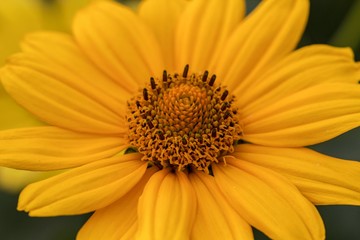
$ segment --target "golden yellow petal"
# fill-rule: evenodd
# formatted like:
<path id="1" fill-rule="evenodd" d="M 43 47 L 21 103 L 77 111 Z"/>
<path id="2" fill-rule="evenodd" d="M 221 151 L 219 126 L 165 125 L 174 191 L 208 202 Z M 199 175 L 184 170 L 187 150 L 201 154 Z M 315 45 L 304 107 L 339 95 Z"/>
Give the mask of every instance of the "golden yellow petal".
<path id="1" fill-rule="evenodd" d="M 0 81 L 0 111 L 7 114 L 2 114 L 0 120 L 0 130 L 15 128 L 25 127 L 40 126 L 44 124 L 38 120 L 35 116 L 22 107 L 17 103 L 10 96 L 3 88 L 3 87 Z"/>
<path id="2" fill-rule="evenodd" d="M 249 224 L 243 220 L 240 216 L 229 204 L 217 186 L 213 177 L 202 172 L 198 172 L 195 174 L 190 174 L 189 179 L 195 191 L 197 198 L 197 212 L 190 239 L 195 240 L 213 240 L 224 239 L 229 240 L 233 239 L 235 240 L 240 239 L 244 240 L 253 238 L 252 230 Z"/>
<path id="3" fill-rule="evenodd" d="M 187 8 L 181 16 L 176 33 L 175 43 L 176 45 L 176 67 L 178 71 L 183 69 L 186 64 L 190 64 L 191 69 L 194 71 L 202 71 L 209 69 L 211 60 L 218 62 L 218 55 L 221 51 L 226 41 L 235 28 L 239 23 L 243 17 L 245 10 L 245 1 L 241 0 L 225 0 L 221 1 L 215 0 L 194 0 L 188 4 Z"/>
<path id="4" fill-rule="evenodd" d="M 301 195 L 297 188 L 286 179 L 272 171 L 250 163 L 229 157 L 230 158 L 226 158 L 227 165 L 213 165 L 215 180 L 219 187 L 236 211 L 249 223 L 256 228 L 263 232 L 272 239 L 324 239 L 324 229 L 321 218 L 316 209 L 305 197 Z"/>
<path id="5" fill-rule="evenodd" d="M 319 84 L 332 82 L 355 83 L 360 79 L 360 65 L 353 61 L 354 56 L 350 48 L 338 48 L 325 45 L 311 45 L 300 49 L 290 54 L 281 61 L 272 67 L 269 71 L 265 71 L 247 91 L 236 91 L 234 94 L 241 97 L 238 105 L 244 115 L 250 115 L 268 105 L 280 100 L 285 97 L 312 86 Z"/>
<path id="6" fill-rule="evenodd" d="M 153 31 L 157 39 L 161 46 L 162 56 L 163 56 L 165 69 L 171 72 L 175 71 L 175 67 L 174 64 L 175 58 L 174 54 L 175 50 L 175 32 L 178 20 L 186 5 L 187 1 L 185 0 L 147 0 L 141 2 L 139 6 L 139 15 L 145 22 Z"/>
<path id="7" fill-rule="evenodd" d="M 136 231 L 137 221 L 137 210 L 138 200 L 142 193 L 146 183 L 156 170 L 153 166 L 152 168 L 148 169 L 142 178 L 133 189 L 124 196 L 109 206 L 95 212 L 81 229 L 77 236 L 77 240 L 87 240 L 91 239 L 102 240 L 120 240 L 131 239 L 134 237 L 135 231 L 129 232 L 133 227 Z"/>
<path id="8" fill-rule="evenodd" d="M 121 96 L 123 92 L 117 85 L 109 80 L 89 62 L 85 58 L 78 49 L 70 37 L 66 35 L 49 33 L 31 36 L 24 46 L 25 53 L 19 54 L 10 59 L 8 64 L 1 72 L 1 79 L 6 90 L 22 105 L 41 119 L 53 125 L 73 130 L 82 132 L 106 134 L 117 134 L 124 133 L 124 127 L 120 124 L 124 122 L 125 97 L 116 97 Z M 120 91 L 116 94 L 117 88 Z M 47 49 L 53 49 L 49 52 Z"/>
<path id="9" fill-rule="evenodd" d="M 26 128 L 10 130 L 5 130 L 0 132 L 0 165 L 12 168 L 30 170 L 54 170 L 75 167 L 112 156 L 118 153 L 128 146 L 125 140 L 119 137 L 109 137 L 76 133 L 58 128 L 54 127 L 45 127 Z"/>
<path id="10" fill-rule="evenodd" d="M 309 4 L 309 0 L 269 0 L 261 2 L 255 10 L 242 22 L 228 41 L 220 60 L 216 63 L 216 72 L 228 87 L 230 89 L 239 89 L 240 92 L 249 84 L 253 82 L 264 71 L 273 64 L 277 62 L 295 48 L 300 38 L 305 26 L 308 14 Z"/>
<path id="11" fill-rule="evenodd" d="M 164 68 L 161 51 L 158 43 L 154 35 L 150 30 L 131 9 L 114 2 L 108 1 L 100 1 L 79 12 L 75 18 L 73 28 L 76 39 L 80 46 L 93 62 L 115 80 L 123 88 L 133 92 L 138 90 L 139 83 L 142 88 L 144 83 L 148 81 L 150 76 L 161 75 Z"/>
<path id="12" fill-rule="evenodd" d="M 181 172 L 172 172 L 168 169 L 164 169 L 154 174 L 150 179 L 148 183 L 145 187 L 144 191 L 139 201 L 138 212 L 138 231 L 135 239 L 141 240 L 145 239 L 150 240 L 165 239 L 180 240 L 189 239 L 190 234 L 196 211 L 196 200 L 194 191 L 185 173 Z"/>
<path id="13" fill-rule="evenodd" d="M 141 161 L 141 154 L 126 154 L 95 162 L 79 167 L 45 180 L 28 185 L 21 193 L 19 199 L 18 210 L 23 210 L 27 212 L 32 216 L 52 216 L 81 214 L 93 211 L 108 206 L 129 192 L 140 180 L 146 171 L 147 163 Z"/>
<path id="14" fill-rule="evenodd" d="M 360 162 L 339 159 L 327 156 L 305 148 L 280 148 L 266 147 L 247 144 L 237 146 L 233 155 L 244 160 L 269 168 L 285 176 L 292 181 L 303 194 L 315 204 L 343 204 L 360 205 Z"/>
<path id="15" fill-rule="evenodd" d="M 288 96 L 272 104 L 269 102 L 267 106 L 253 114 L 242 118 L 242 122 L 244 126 L 244 140 L 261 145 L 289 147 L 310 145 L 326 141 L 339 135 L 360 125 L 360 88 L 358 85 L 346 83 L 328 83 L 313 86 Z"/>

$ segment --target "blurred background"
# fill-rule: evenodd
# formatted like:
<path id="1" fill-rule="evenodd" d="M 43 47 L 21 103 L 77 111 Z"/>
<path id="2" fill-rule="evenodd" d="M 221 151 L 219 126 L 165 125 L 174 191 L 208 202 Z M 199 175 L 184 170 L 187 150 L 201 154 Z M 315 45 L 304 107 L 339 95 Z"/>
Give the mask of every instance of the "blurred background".
<path id="1" fill-rule="evenodd" d="M 17 41 L 22 38 L 25 32 L 34 31 L 42 29 L 51 30 L 70 31 L 70 25 L 71 19 L 76 11 L 92 0 L 6 0 L 0 2 L 0 64 L 2 64 L 6 56 L 18 49 Z M 0 240 L 70 240 L 75 238 L 77 232 L 90 215 L 48 218 L 29 218 L 26 213 L 16 211 L 18 192 L 16 186 L 22 185 L 21 180 L 14 178 L 11 184 L 1 186 L 1 179 L 10 174 L 5 170 L 0 170 Z M 299 46 L 303 46 L 316 43 L 327 43 L 338 46 L 348 46 L 352 47 L 359 62 L 360 56 L 360 0 L 329 1 L 325 0 L 310 0 L 311 4 L 310 16 L 307 28 Z M 348 206 L 319 206 L 319 210 L 326 226 L 328 240 L 355 240 L 360 239 L 360 207 Z M 336 157 L 360 161 L 360 127 L 330 141 L 310 147 L 320 152 Z M 18 127 L 17 124 L 6 118 L 6 106 L 1 104 L 7 100 L 0 90 L 0 107 L 1 113 L 0 128 Z M 248 0 L 247 3 L 249 12 L 258 4 L 259 0 Z M 255 240 L 269 239 L 259 232 L 255 230 Z M 119 1 L 135 8 L 137 0 Z M 25 118 L 27 113 L 19 111 L 16 116 Z M 25 124 L 40 124 L 31 119 Z M 35 173 L 30 176 L 34 179 L 41 177 Z"/>

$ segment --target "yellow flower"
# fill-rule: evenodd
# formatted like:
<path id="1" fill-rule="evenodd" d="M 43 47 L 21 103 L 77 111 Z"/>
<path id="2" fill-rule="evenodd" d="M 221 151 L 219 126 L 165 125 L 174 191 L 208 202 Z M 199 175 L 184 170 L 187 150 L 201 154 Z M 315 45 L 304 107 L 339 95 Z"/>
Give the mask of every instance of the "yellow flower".
<path id="1" fill-rule="evenodd" d="M 22 105 L 49 125 L 47 126 L 3 131 L 0 135 L 0 164 L 8 167 L 33 170 L 71 169 L 54 177 L 30 185 L 21 193 L 18 209 L 26 211 L 32 216 L 50 216 L 79 214 L 96 211 L 79 232 L 77 239 L 253 239 L 250 225 L 260 230 L 273 239 L 325 239 L 325 229 L 314 204 L 347 204 L 360 205 L 360 163 L 353 161 L 337 159 L 317 153 L 303 147 L 328 140 L 360 125 L 360 65 L 354 62 L 351 50 L 321 45 L 310 46 L 294 51 L 306 23 L 309 4 L 307 0 L 265 0 L 248 16 L 244 18 L 244 2 L 239 0 L 200 0 L 188 1 L 147 0 L 142 3 L 137 14 L 125 7 L 112 2 L 99 2 L 78 13 L 73 25 L 73 35 L 54 33 L 41 33 L 28 36 L 23 44 L 22 52 L 12 57 L 1 73 L 1 79 L 7 91 Z M 118 153 L 130 148 L 125 155 Z"/>
<path id="2" fill-rule="evenodd" d="M 1 26 L 0 35 L 0 63 L 2 66 L 9 55 L 19 51 L 19 43 L 26 33 L 42 29 L 69 30 L 70 22 L 76 10 L 90 2 L 92 0 L 72 0 L 52 1 L 45 4 L 45 1 L 39 0 L 14 0 L 10 1 L 0 1 L 0 22 Z M 40 121 L 35 118 L 16 103 L 5 91 L 0 84 L 0 108 L 2 113 L 0 119 L 0 130 L 12 128 L 35 126 L 44 125 Z M 0 168 L 0 187 L 6 190 L 15 192 L 21 189 L 30 182 L 36 181 L 50 175 L 42 173 L 25 171 L 17 171 L 12 169 Z"/>

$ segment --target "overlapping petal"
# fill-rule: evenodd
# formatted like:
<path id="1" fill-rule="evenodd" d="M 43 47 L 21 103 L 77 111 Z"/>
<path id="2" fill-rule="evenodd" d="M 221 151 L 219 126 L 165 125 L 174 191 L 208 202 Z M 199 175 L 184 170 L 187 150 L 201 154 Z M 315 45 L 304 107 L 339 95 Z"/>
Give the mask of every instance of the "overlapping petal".
<path id="1" fill-rule="evenodd" d="M 221 57 L 216 63 L 216 72 L 230 89 L 244 91 L 248 85 L 255 82 L 259 74 L 263 73 L 266 69 L 286 55 L 295 48 L 300 38 L 305 26 L 309 9 L 309 0 L 269 0 L 267 1 L 262 1 L 254 11 L 242 22 L 228 41 Z"/>
<path id="2" fill-rule="evenodd" d="M 343 204 L 360 205 L 360 163 L 355 161 L 351 161 L 334 158 L 321 154 L 309 149 L 301 148 L 278 148 L 259 146 L 248 144 L 236 146 L 234 154 L 238 158 L 269 168 L 284 175 L 293 182 L 302 193 L 315 204 Z"/>
<path id="3" fill-rule="evenodd" d="M 209 68 L 211 60 L 218 61 L 218 56 L 226 40 L 242 19 L 245 11 L 245 1 L 241 0 L 225 0 L 221 1 L 215 0 L 196 0 L 189 3 L 185 11 L 181 16 L 177 30 L 175 39 L 176 49 L 176 66 L 178 71 L 184 67 L 187 63 L 195 71 L 203 71 Z"/>
<path id="4" fill-rule="evenodd" d="M 1 79 L 6 90 L 22 105 L 41 119 L 53 125 L 81 132 L 109 134 L 115 134 L 124 133 L 123 125 L 125 104 L 128 94 L 109 79 L 90 62 L 86 58 L 79 50 L 72 38 L 64 34 L 44 33 L 29 36 L 23 45 L 24 53 L 13 56 L 6 67 L 1 72 Z"/>
<path id="5" fill-rule="evenodd" d="M 189 237 L 196 211 L 196 199 L 194 191 L 185 173 L 181 172 L 172 173 L 169 169 L 164 169 L 154 174 L 149 180 L 139 201 L 138 212 L 138 232 L 135 239 L 146 239 L 150 240 L 165 239 L 181 240 L 190 238 Z"/>
<path id="6" fill-rule="evenodd" d="M 272 104 L 270 103 L 262 109 L 241 119 L 244 130 L 244 140 L 261 145 L 272 146 L 293 147 L 311 145 L 325 141 L 337 136 L 360 125 L 360 85 L 344 83 L 328 83 L 326 84 L 321 84 L 299 91 Z"/>
<path id="7" fill-rule="evenodd" d="M 115 155 L 128 146 L 125 140 L 119 137 L 111 137 L 83 134 L 65 130 L 56 127 L 44 126 L 43 127 L 25 128 L 0 131 L 0 165 L 17 169 L 34 170 L 54 170 L 75 167 L 88 163 L 106 158 Z"/>
<path id="8" fill-rule="evenodd" d="M 142 154 L 126 154 L 95 162 L 79 167 L 45 180 L 28 185 L 22 192 L 19 199 L 18 209 L 26 211 L 32 216 L 49 216 L 66 215 L 81 214 L 93 211 L 108 206 L 129 192 L 140 180 L 146 171 L 147 163 L 140 161 Z"/>
<path id="9" fill-rule="evenodd" d="M 360 64 L 354 62 L 354 55 L 351 49 L 347 48 L 339 48 L 326 45 L 311 45 L 302 48 L 290 54 L 274 66 L 269 71 L 264 71 L 255 84 L 250 87 L 247 91 L 235 91 L 234 95 L 241 97 L 237 103 L 243 115 L 250 115 L 257 111 L 286 97 L 304 89 L 319 84 L 332 82 L 351 83 L 356 84 L 360 78 Z"/>
<path id="10" fill-rule="evenodd" d="M 139 8 L 139 15 L 153 31 L 157 39 L 161 46 L 162 55 L 163 55 L 165 69 L 169 72 L 175 71 L 175 65 L 174 67 L 175 57 L 174 55 L 175 51 L 175 33 L 178 20 L 181 15 L 187 4 L 187 0 L 147 0 L 141 2 Z"/>
<path id="11" fill-rule="evenodd" d="M 77 237 L 78 240 L 87 240 L 91 239 L 102 240 L 118 240 L 133 239 L 135 232 L 133 228 L 136 230 L 137 222 L 137 210 L 138 200 L 142 193 L 147 182 L 156 170 L 156 168 L 152 167 L 146 171 L 143 177 L 133 189 L 120 199 L 112 204 L 102 209 L 97 210 L 80 230 Z"/>
<path id="12" fill-rule="evenodd" d="M 1 115 L 0 130 L 15 128 L 26 127 L 39 126 L 44 124 L 40 121 L 32 114 L 22 107 L 5 91 L 3 87 L 0 82 L 0 108 L 1 112 L 6 113 Z"/>
<path id="13" fill-rule="evenodd" d="M 298 190 L 294 185 L 280 175 L 270 170 L 241 160 L 228 157 L 226 160 L 227 164 L 225 166 L 217 165 L 213 165 L 215 181 L 218 185 L 231 204 L 246 221 L 273 239 L 324 239 L 324 227 L 320 216 L 316 209 Z"/>
<path id="14" fill-rule="evenodd" d="M 139 86 L 143 87 L 143 83 L 147 81 L 152 76 L 160 75 L 164 69 L 163 59 L 159 45 L 154 34 L 135 14 L 132 10 L 124 6 L 108 1 L 100 1 L 79 12 L 75 18 L 73 28 L 75 37 L 80 46 L 91 60 L 99 67 L 103 70 L 123 88 L 135 93 Z"/>
<path id="15" fill-rule="evenodd" d="M 254 239 L 250 225 L 242 219 L 240 215 L 231 207 L 217 186 L 213 177 L 202 172 L 198 172 L 195 174 L 190 174 L 189 179 L 195 191 L 197 198 L 197 212 L 190 239 L 195 240 L 200 240 L 205 239 L 210 240 L 227 239 L 225 240 L 238 239 Z"/>

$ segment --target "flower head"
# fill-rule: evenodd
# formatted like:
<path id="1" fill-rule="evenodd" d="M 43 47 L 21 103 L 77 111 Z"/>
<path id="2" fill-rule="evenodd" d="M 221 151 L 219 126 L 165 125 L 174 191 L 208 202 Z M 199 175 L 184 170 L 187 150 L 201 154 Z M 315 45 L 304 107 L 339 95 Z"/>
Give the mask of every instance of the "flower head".
<path id="1" fill-rule="evenodd" d="M 146 0 L 140 6 L 138 14 L 123 6 L 107 1 L 96 3 L 80 12 L 73 23 L 73 35 L 42 33 L 28 36 L 23 45 L 23 51 L 9 60 L 8 64 L 1 72 L 1 79 L 7 91 L 22 105 L 50 126 L 3 131 L 0 136 L 0 164 L 10 167 L 35 170 L 71 169 L 59 175 L 28 186 L 21 194 L 18 207 L 33 216 L 49 216 L 79 214 L 96 211 L 77 235 L 79 239 L 253 239 L 250 225 L 260 230 L 273 239 L 324 239 L 325 231 L 321 218 L 313 204 L 349 204 L 360 205 L 360 163 L 332 158 L 303 147 L 330 139 L 360 125 L 360 66 L 354 62 L 351 50 L 321 45 L 310 46 L 294 51 L 305 25 L 309 4 L 307 0 L 265 0 L 248 16 L 244 18 L 244 2 L 239 0 L 214 1 Z"/>

